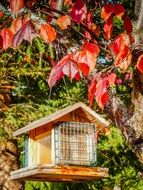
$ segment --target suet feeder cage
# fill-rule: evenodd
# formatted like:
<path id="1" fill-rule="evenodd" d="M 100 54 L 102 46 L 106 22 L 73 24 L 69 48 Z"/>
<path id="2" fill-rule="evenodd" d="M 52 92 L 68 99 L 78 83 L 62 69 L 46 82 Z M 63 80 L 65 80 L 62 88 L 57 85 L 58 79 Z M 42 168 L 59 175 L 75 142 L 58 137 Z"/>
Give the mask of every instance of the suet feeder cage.
<path id="1" fill-rule="evenodd" d="M 93 180 L 108 176 L 108 169 L 101 167 L 96 167 L 97 158 L 96 145 L 97 137 L 96 133 L 99 128 L 106 128 L 109 124 L 109 122 L 83 103 L 78 103 L 67 107 L 52 114 L 33 122 L 22 128 L 14 132 L 14 136 L 25 134 L 25 163 L 23 168 L 11 172 L 11 179 L 29 180 L 52 181 L 63 181 L 69 182 L 82 181 Z"/>

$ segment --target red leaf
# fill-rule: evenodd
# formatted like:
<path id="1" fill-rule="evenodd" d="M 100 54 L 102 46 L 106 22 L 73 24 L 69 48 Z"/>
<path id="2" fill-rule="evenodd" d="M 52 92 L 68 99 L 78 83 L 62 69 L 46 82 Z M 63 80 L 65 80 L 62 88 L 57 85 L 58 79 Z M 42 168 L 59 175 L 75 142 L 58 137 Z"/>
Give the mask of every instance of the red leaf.
<path id="1" fill-rule="evenodd" d="M 112 51 L 115 56 L 117 56 L 120 52 L 122 45 L 124 45 L 124 40 L 122 36 L 123 35 L 118 35 L 114 40 L 114 41 L 109 44 L 109 47 L 111 51 Z"/>
<path id="2" fill-rule="evenodd" d="M 15 19 L 14 19 L 11 24 L 9 28 L 15 35 L 18 31 L 19 31 L 22 26 L 22 21 L 20 17 L 19 17 Z"/>
<path id="3" fill-rule="evenodd" d="M 129 51 L 129 46 L 132 42 L 132 39 L 128 36 L 130 35 L 125 34 L 121 34 L 117 36 L 114 41 L 109 44 L 109 47 L 110 49 L 113 53 L 115 57 L 115 62 L 113 63 L 117 66 L 118 66 L 124 71 L 126 70 L 131 62 L 132 55 L 131 54 L 130 49 Z"/>
<path id="4" fill-rule="evenodd" d="M 1 35 L 0 36 L 0 48 L 3 48 L 3 39 Z"/>
<path id="5" fill-rule="evenodd" d="M 4 13 L 0 11 L 0 19 L 3 17 Z"/>
<path id="6" fill-rule="evenodd" d="M 28 2 L 26 2 L 26 6 L 29 8 L 33 7 L 33 6 L 36 2 L 38 0 L 28 0 Z"/>
<path id="7" fill-rule="evenodd" d="M 115 56 L 116 56 L 123 50 L 125 45 L 128 46 L 131 44 L 132 44 L 132 40 L 129 35 L 128 35 L 125 33 L 118 35 L 114 40 L 114 41 L 109 44 L 109 47 L 111 51 L 112 51 Z"/>
<path id="8" fill-rule="evenodd" d="M 18 14 L 20 10 L 24 7 L 24 0 L 10 0 L 10 8 L 14 14 Z"/>
<path id="9" fill-rule="evenodd" d="M 111 85 L 115 84 L 116 78 L 117 77 L 115 73 L 112 73 L 106 77 L 107 81 L 108 79 L 109 85 Z"/>
<path id="10" fill-rule="evenodd" d="M 52 27 L 50 26 L 52 25 L 50 25 L 46 23 L 47 24 L 41 24 L 40 29 L 40 35 L 43 40 L 48 43 L 49 42 L 51 42 L 55 40 L 56 38 L 56 32 L 54 28 Z"/>
<path id="11" fill-rule="evenodd" d="M 57 5 L 57 0 L 48 0 L 48 5 L 49 3 L 50 7 L 56 9 Z"/>
<path id="12" fill-rule="evenodd" d="M 88 76 L 91 71 L 95 68 L 97 57 L 100 51 L 99 47 L 98 46 L 98 45 L 91 43 L 87 42 L 89 43 L 87 43 L 84 45 L 82 50 L 75 55 L 75 61 L 76 59 L 79 65 L 79 68 L 83 73 L 85 76 Z"/>
<path id="13" fill-rule="evenodd" d="M 103 28 L 104 31 L 106 35 L 105 36 L 106 39 L 109 40 L 113 31 L 113 18 L 111 15 L 107 20 Z"/>
<path id="14" fill-rule="evenodd" d="M 67 55 L 60 60 L 57 64 L 57 65 L 52 68 L 48 81 L 49 86 L 52 87 L 56 84 L 56 82 L 60 79 L 65 75 L 69 77 L 71 79 L 76 78 L 74 79 L 79 80 L 80 76 L 79 73 L 78 68 L 75 61 L 73 59 L 72 54 L 69 54 Z"/>
<path id="15" fill-rule="evenodd" d="M 84 18 L 85 19 L 86 18 L 87 10 L 86 4 L 85 4 L 83 0 L 76 0 L 76 1 L 73 7 L 72 8 L 71 13 L 70 11 L 69 15 L 72 19 L 74 21 L 78 23 L 82 22 Z"/>
<path id="16" fill-rule="evenodd" d="M 99 78 L 96 74 L 94 77 L 89 86 L 88 91 L 88 97 L 90 105 L 91 107 L 94 98 L 95 96 L 96 101 L 101 109 L 103 110 L 106 103 L 107 103 L 108 97 L 108 89 L 109 85 L 111 85 L 115 84 L 116 78 L 116 74 L 112 73 L 107 76 L 102 78 Z"/>
<path id="17" fill-rule="evenodd" d="M 131 60 L 132 56 L 130 51 L 128 47 L 125 45 L 121 52 L 118 54 L 116 58 L 114 63 L 116 67 L 117 66 L 119 66 L 124 72 L 126 70 L 131 62 Z"/>
<path id="18" fill-rule="evenodd" d="M 34 25 L 30 22 L 32 21 L 28 21 L 28 22 L 23 24 L 22 28 L 18 31 L 14 37 L 13 43 L 13 47 L 15 48 L 19 46 L 22 42 L 24 40 L 26 40 L 30 42 L 31 44 L 33 39 L 36 35 L 36 34 L 34 30 Z"/>
<path id="19" fill-rule="evenodd" d="M 96 90 L 95 95 L 96 101 L 101 109 L 103 110 L 106 103 L 107 103 L 108 97 L 107 89 L 109 85 L 109 84 L 106 78 L 102 78 L 104 79 L 99 80 L 96 86 Z"/>
<path id="20" fill-rule="evenodd" d="M 138 70 L 142 73 L 143 73 L 143 54 L 141 55 L 140 55 L 139 59 L 138 57 L 137 66 Z"/>
<path id="21" fill-rule="evenodd" d="M 60 29 L 64 29 L 63 30 L 68 28 L 68 27 L 71 23 L 71 21 L 68 15 L 63 15 L 65 16 L 60 16 L 57 20 L 57 24 L 62 28 Z"/>
<path id="22" fill-rule="evenodd" d="M 11 46 L 12 44 L 13 39 L 14 35 L 12 31 L 10 29 L 6 28 L 2 29 L 2 30 L 0 34 L 3 40 L 3 49 L 5 50 Z"/>
<path id="23" fill-rule="evenodd" d="M 119 4 L 121 3 L 116 3 L 115 6 L 115 13 L 118 18 L 121 19 L 125 12 L 125 10 L 123 6 L 124 5 Z"/>
<path id="24" fill-rule="evenodd" d="M 115 11 L 114 8 L 112 4 L 108 4 L 102 7 L 101 15 L 101 19 L 102 18 L 106 20 L 110 17 L 113 12 Z"/>
<path id="25" fill-rule="evenodd" d="M 127 34 L 131 34 L 133 30 L 132 25 L 132 23 L 130 19 L 126 14 L 124 17 L 124 29 L 126 30 Z"/>
<path id="26" fill-rule="evenodd" d="M 93 79 L 90 84 L 88 90 L 88 99 L 91 107 L 91 105 L 92 105 L 95 94 L 96 90 L 96 83 L 95 79 Z"/>

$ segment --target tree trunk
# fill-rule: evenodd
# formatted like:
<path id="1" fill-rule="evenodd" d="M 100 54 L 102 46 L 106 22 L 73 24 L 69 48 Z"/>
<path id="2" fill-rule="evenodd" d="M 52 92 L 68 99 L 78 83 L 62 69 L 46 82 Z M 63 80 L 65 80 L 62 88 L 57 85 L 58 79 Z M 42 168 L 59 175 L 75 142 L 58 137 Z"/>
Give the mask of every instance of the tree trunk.
<path id="1" fill-rule="evenodd" d="M 143 163 L 143 74 L 142 74 L 137 70 L 135 70 L 133 74 L 133 80 L 132 101 L 130 105 L 128 106 L 124 104 L 116 93 L 114 90 L 114 92 L 110 92 L 109 100 L 107 105 L 105 109 L 106 113 L 108 113 L 112 120 L 119 128 L 122 132 L 126 139 L 132 147 L 135 152 L 136 155 L 141 163 Z M 143 54 L 143 47 L 142 49 L 143 39 L 143 0 L 136 0 L 135 3 L 135 19 L 136 23 L 135 36 L 134 34 L 135 39 L 135 43 L 134 48 L 132 51 L 132 66 L 135 66 L 140 55 Z"/>
<path id="2" fill-rule="evenodd" d="M 11 180 L 10 176 L 10 172 L 19 168 L 19 161 L 18 163 L 19 156 L 17 147 L 17 143 L 16 140 L 5 140 L 7 141 L 0 142 L 0 190 L 22 190 L 23 188 L 23 184 L 15 180 Z"/>
<path id="3" fill-rule="evenodd" d="M 12 139 L 10 140 L 6 139 L 2 141 L 0 141 L 0 190 L 20 190 L 24 189 L 23 186 L 23 184 L 17 181 L 13 180 L 11 180 L 10 176 L 10 172 L 19 168 L 19 157 L 17 141 Z M 12 87 L 6 83 L 3 84 L 1 80 L 0 82 L 0 111 L 2 118 L 3 116 L 3 112 L 8 109 L 8 106 L 12 103 L 12 99 L 11 92 Z M 3 137 L 2 139 L 4 139 Z M 9 129 L 8 130 L 9 132 Z"/>
<path id="4" fill-rule="evenodd" d="M 122 132 L 122 133 L 125 137 L 127 141 L 132 147 L 136 155 L 141 163 L 143 163 L 143 75 L 137 70 L 135 70 L 133 74 L 133 88 L 132 92 L 130 105 L 126 105 L 121 99 L 115 91 L 110 92 L 109 99 L 109 100 L 106 107 L 105 108 L 105 112 L 109 115 L 111 119 Z M 142 55 L 143 51 L 136 49 L 131 53 L 133 53 L 133 57 L 132 62 L 133 66 L 135 64 L 140 54 Z"/>

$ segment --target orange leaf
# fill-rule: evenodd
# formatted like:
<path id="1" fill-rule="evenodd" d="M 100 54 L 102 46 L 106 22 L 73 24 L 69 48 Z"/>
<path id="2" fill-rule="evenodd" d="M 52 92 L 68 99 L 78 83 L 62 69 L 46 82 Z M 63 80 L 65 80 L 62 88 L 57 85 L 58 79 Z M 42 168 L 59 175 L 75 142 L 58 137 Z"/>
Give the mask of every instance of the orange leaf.
<path id="1" fill-rule="evenodd" d="M 22 26 L 22 21 L 20 17 L 19 17 L 15 19 L 14 19 L 11 24 L 9 28 L 15 35 Z"/>
<path id="2" fill-rule="evenodd" d="M 91 71 L 95 68 L 97 57 L 100 51 L 99 47 L 98 46 L 98 45 L 91 43 L 87 42 L 89 43 L 86 43 L 83 47 L 83 48 L 79 53 L 78 51 L 76 55 L 75 53 L 75 60 L 76 58 L 79 65 L 79 68 L 83 73 L 85 76 L 88 76 Z"/>
<path id="3" fill-rule="evenodd" d="M 132 40 L 129 35 L 128 35 L 125 33 L 118 35 L 114 40 L 114 41 L 109 44 L 109 47 L 111 51 L 112 51 L 115 56 L 116 56 L 121 52 L 125 45 L 128 46 L 131 44 L 132 44 Z"/>
<path id="4" fill-rule="evenodd" d="M 121 3 L 116 3 L 115 6 L 115 13 L 118 18 L 121 19 L 125 12 L 125 10 L 123 6 L 124 5 L 119 4 Z"/>
<path id="5" fill-rule="evenodd" d="M 102 7 L 101 15 L 101 19 L 102 18 L 106 20 L 109 18 L 114 11 L 114 8 L 112 4 L 108 4 Z"/>
<path id="6" fill-rule="evenodd" d="M 143 54 L 141 55 L 140 55 L 139 59 L 138 57 L 137 66 L 138 70 L 142 73 L 143 73 Z"/>
<path id="7" fill-rule="evenodd" d="M 11 46 L 12 44 L 13 39 L 14 35 L 12 31 L 10 29 L 6 28 L 2 29 L 2 30 L 0 34 L 2 36 L 3 42 L 3 49 L 5 50 Z"/>
<path id="8" fill-rule="evenodd" d="M 46 23 L 47 24 L 41 24 L 40 29 L 40 36 L 44 41 L 48 43 L 49 42 L 51 42 L 55 40 L 56 38 L 56 32 L 54 28 L 52 27 L 50 26 L 52 25 L 50 25 Z"/>
<path id="9" fill-rule="evenodd" d="M 128 47 L 125 45 L 121 52 L 118 54 L 115 60 L 114 64 L 117 66 L 119 66 L 124 72 L 126 70 L 131 62 L 131 60 L 132 56 L 130 51 Z"/>
<path id="10" fill-rule="evenodd" d="M 64 5 L 68 5 L 68 6 L 72 5 L 72 0 L 64 0 Z"/>
<path id="11" fill-rule="evenodd" d="M 117 77 L 115 73 L 112 73 L 106 77 L 107 81 L 108 79 L 109 85 L 111 85 L 115 84 L 116 78 Z"/>
<path id="12" fill-rule="evenodd" d="M 111 35 L 113 31 L 113 18 L 111 15 L 106 21 L 105 25 L 104 25 L 103 29 L 105 33 L 105 36 L 104 36 L 108 41 L 111 37 Z"/>
<path id="13" fill-rule="evenodd" d="M 24 0 L 10 0 L 10 7 L 11 11 L 15 14 L 18 14 L 20 10 L 24 7 Z"/>
<path id="14" fill-rule="evenodd" d="M 67 15 L 63 16 L 60 16 L 57 20 L 57 24 L 62 28 L 60 29 L 64 29 L 63 30 L 68 28 L 68 27 L 71 23 L 70 17 Z"/>

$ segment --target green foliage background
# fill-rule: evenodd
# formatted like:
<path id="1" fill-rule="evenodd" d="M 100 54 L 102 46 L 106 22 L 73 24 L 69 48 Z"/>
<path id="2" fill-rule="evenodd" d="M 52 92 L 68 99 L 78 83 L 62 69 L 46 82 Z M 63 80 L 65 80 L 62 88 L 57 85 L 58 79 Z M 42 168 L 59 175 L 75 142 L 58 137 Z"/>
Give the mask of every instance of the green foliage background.
<path id="1" fill-rule="evenodd" d="M 0 141 L 4 141 L 8 138 L 12 138 L 12 131 L 13 131 L 31 122 L 47 115 L 57 110 L 79 101 L 87 102 L 87 86 L 88 82 L 84 79 L 78 82 L 73 81 L 69 81 L 66 77 L 58 83 L 58 85 L 50 90 L 46 81 L 50 71 L 51 67 L 48 61 L 48 54 L 58 62 L 60 52 L 55 52 L 53 46 L 45 44 L 41 39 L 36 38 L 31 45 L 25 41 L 18 49 L 13 49 L 9 48 L 6 52 L 0 50 L 0 88 L 4 85 L 9 85 L 15 87 L 9 92 L 11 99 L 11 103 L 4 112 L 1 108 L 0 117 Z M 143 172 L 143 166 L 138 161 L 128 144 L 125 141 L 119 130 L 113 126 L 110 126 L 110 134 L 100 137 L 97 147 L 97 157 L 98 159 L 97 166 L 102 167 L 109 167 L 109 176 L 107 179 L 103 179 L 86 183 L 74 183 L 76 184 L 60 183 L 34 182 L 26 182 L 25 186 L 25 190 L 112 190 L 115 186 L 119 186 L 123 190 L 143 190 L 143 180 L 140 174 Z M 130 89 L 128 84 L 120 84 L 117 90 L 120 95 L 124 99 L 130 95 Z M 126 2 L 128 1 L 123 1 L 124 5 L 128 8 L 130 16 L 134 17 L 133 11 L 134 1 Z M 22 137 L 19 141 L 19 149 L 21 153 L 21 166 L 23 163 L 23 140 Z M 93 109 L 97 110 L 97 105 L 93 104 Z M 120 24 L 115 21 L 115 25 Z"/>
<path id="2" fill-rule="evenodd" d="M 14 86 L 13 90 L 11 92 L 12 101 L 8 109 L 0 114 L 0 140 L 4 140 L 7 138 L 12 138 L 12 131 L 13 131 L 35 120 L 51 113 L 63 107 L 65 107 L 79 101 L 87 102 L 87 83 L 84 79 L 78 82 L 72 82 L 65 78 L 59 82 L 57 86 L 50 90 L 46 81 L 48 75 L 51 67 L 45 57 L 50 53 L 55 54 L 53 52 L 49 52 L 49 46 L 44 44 L 41 40 L 37 38 L 31 47 L 28 43 L 22 45 L 18 50 L 14 50 L 10 49 L 5 52 L 1 52 L 0 67 L 1 65 L 0 76 L 1 85 L 6 84 Z M 26 182 L 25 187 L 26 190 L 45 190 L 43 189 L 52 190 L 102 190 L 111 190 L 116 186 L 120 186 L 124 190 L 143 190 L 143 180 L 140 175 L 143 169 L 131 149 L 126 143 L 122 135 L 118 129 L 113 126 L 110 126 L 110 134 L 106 136 L 101 136 L 98 143 L 98 159 L 97 166 L 109 168 L 109 176 L 107 179 L 103 179 L 86 183 L 74 183 L 76 184 L 37 182 Z M 23 161 L 23 140 L 19 138 L 19 149 L 21 152 L 21 165 Z M 27 62 L 24 58 L 26 55 L 30 58 Z M 120 95 L 126 94 L 124 91 L 120 90 Z M 92 106 L 94 110 L 97 108 L 96 104 Z"/>

